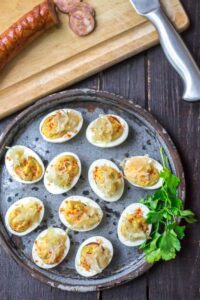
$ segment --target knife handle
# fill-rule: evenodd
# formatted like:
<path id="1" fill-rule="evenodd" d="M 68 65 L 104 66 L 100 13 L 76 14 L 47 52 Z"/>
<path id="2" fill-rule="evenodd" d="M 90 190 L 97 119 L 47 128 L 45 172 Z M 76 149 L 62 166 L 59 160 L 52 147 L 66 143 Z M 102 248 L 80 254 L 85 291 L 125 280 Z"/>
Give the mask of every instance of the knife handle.
<path id="1" fill-rule="evenodd" d="M 172 65 L 179 74 L 183 80 L 184 88 L 183 99 L 190 102 L 200 101 L 200 72 L 198 67 L 180 36 L 175 29 L 161 8 L 151 12 L 145 16 L 149 19 L 156 28 L 158 32 L 161 44 L 167 58 Z"/>

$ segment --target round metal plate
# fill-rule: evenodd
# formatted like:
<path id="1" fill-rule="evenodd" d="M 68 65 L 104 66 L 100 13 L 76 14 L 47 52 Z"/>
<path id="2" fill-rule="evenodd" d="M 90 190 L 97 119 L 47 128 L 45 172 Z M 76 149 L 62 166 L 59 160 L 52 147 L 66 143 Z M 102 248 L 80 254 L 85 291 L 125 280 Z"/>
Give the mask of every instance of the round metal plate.
<path id="1" fill-rule="evenodd" d="M 136 202 L 148 192 L 135 188 L 126 182 L 126 187 L 123 197 L 117 202 L 109 203 L 99 199 L 92 191 L 88 183 L 87 176 L 88 168 L 93 161 L 100 158 L 112 159 L 119 167 L 121 161 L 126 157 L 134 155 L 143 155 L 148 154 L 153 158 L 160 161 L 159 148 L 163 147 L 169 159 L 171 168 L 182 180 L 180 191 L 180 196 L 185 199 L 185 185 L 183 169 L 177 152 L 171 140 L 166 132 L 150 114 L 132 102 L 111 94 L 89 90 L 71 90 L 46 97 L 17 116 L 4 133 L 0 141 L 0 157 L 2 164 L 0 175 L 1 198 L 0 203 L 1 218 L 0 225 L 0 239 L 4 248 L 15 260 L 35 277 L 48 284 L 65 290 L 87 292 L 112 287 L 128 281 L 140 275 L 151 266 L 144 261 L 144 255 L 136 248 L 129 248 L 121 244 L 117 237 L 117 224 L 121 213 L 125 207 L 131 203 Z M 59 266 L 51 270 L 41 270 L 32 262 L 31 251 L 34 240 L 39 233 L 48 226 L 57 226 L 63 228 L 58 217 L 58 208 L 62 200 L 69 195 L 84 195 L 93 199 L 101 206 L 104 212 L 103 221 L 99 227 L 90 232 L 82 233 L 70 232 L 71 248 L 66 260 Z M 8 174 L 3 162 L 6 146 L 21 144 L 29 147 L 38 153 L 46 165 L 56 154 L 66 151 L 72 151 L 80 157 L 83 167 L 81 179 L 73 190 L 64 195 L 51 195 L 44 188 L 43 181 L 32 185 L 24 185 L 13 181 Z M 75 273 L 74 260 L 78 247 L 85 239 L 95 235 L 101 235 L 107 238 L 114 244 L 114 256 L 111 264 L 103 273 L 89 279 L 84 278 Z M 35 196 L 44 201 L 46 211 L 44 220 L 40 227 L 26 237 L 20 238 L 10 235 L 7 231 L 4 224 L 4 216 L 9 206 L 17 200 L 28 196 Z M 76 109 L 82 112 L 84 119 L 84 126 L 80 133 L 75 139 L 63 144 L 53 144 L 45 142 L 40 135 L 39 126 L 41 119 L 49 112 L 63 107 Z M 101 114 L 106 113 L 117 114 L 125 119 L 130 127 L 130 133 L 127 141 L 118 147 L 109 149 L 100 149 L 89 144 L 85 137 L 85 131 L 88 124 Z"/>

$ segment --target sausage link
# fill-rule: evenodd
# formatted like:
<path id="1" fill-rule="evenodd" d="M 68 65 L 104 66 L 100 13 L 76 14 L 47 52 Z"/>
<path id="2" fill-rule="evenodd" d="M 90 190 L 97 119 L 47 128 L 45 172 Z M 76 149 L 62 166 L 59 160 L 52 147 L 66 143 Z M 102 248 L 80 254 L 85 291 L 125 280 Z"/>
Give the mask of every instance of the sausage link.
<path id="1" fill-rule="evenodd" d="M 55 6 L 52 0 L 47 0 L 42 3 L 33 8 L 33 9 L 22 17 L 15 23 L 3 33 L 0 36 L 0 70 L 2 70 L 6 64 L 22 50 L 28 44 L 45 31 L 49 28 L 59 23 L 59 21 L 55 10 Z"/>

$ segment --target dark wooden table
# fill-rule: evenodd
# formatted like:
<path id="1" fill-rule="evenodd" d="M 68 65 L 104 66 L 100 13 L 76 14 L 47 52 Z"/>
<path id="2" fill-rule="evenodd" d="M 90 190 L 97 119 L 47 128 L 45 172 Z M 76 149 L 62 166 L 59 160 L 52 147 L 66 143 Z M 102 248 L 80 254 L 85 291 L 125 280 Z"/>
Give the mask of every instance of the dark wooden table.
<path id="1" fill-rule="evenodd" d="M 200 218 L 200 103 L 188 104 L 181 100 L 182 89 L 180 80 L 175 72 L 166 60 L 160 46 L 159 46 L 121 63 L 78 84 L 74 87 L 85 87 L 112 92 L 131 99 L 151 112 L 167 130 L 176 144 L 182 159 L 185 170 L 187 185 L 187 197 L 186 206 L 192 208 Z M 123 286 L 97 293 L 80 294 L 64 292 L 41 283 L 33 278 L 22 269 L 0 249 L 0 300 L 83 300 L 93 300 L 97 299 L 108 300 L 183 300 L 193 300 L 200 299 L 200 235 L 199 224 L 197 223 L 188 228 L 186 237 L 182 244 L 182 250 L 175 260 L 167 263 L 158 263 L 147 273 L 135 280 Z M 183 36 L 200 67 L 200 0 L 182 0 L 191 21 L 190 29 Z M 0 123 L 1 132 L 12 117 Z"/>

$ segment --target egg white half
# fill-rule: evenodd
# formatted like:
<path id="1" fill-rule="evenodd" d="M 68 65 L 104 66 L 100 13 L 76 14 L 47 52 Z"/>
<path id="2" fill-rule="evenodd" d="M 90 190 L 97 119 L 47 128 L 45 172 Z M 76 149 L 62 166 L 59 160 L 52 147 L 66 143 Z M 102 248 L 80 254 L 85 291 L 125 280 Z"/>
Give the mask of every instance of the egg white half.
<path id="1" fill-rule="evenodd" d="M 104 116 L 112 116 L 118 119 L 119 121 L 122 125 L 124 129 L 122 135 L 117 139 L 113 141 L 107 143 L 103 142 L 94 142 L 92 138 L 93 135 L 92 128 L 97 119 L 91 122 L 87 128 L 86 133 L 86 137 L 89 142 L 93 145 L 102 148 L 109 148 L 117 146 L 121 144 L 127 139 L 129 132 L 129 127 L 126 121 L 122 118 L 116 115 L 110 114 Z M 102 116 L 98 117 L 101 118 L 101 117 Z"/>
<path id="2" fill-rule="evenodd" d="M 89 169 L 88 176 L 89 183 L 93 191 L 102 199 L 108 202 L 114 202 L 118 200 L 122 197 L 124 190 L 124 182 L 123 175 L 119 169 L 116 165 L 116 164 L 109 160 L 105 159 L 101 159 L 94 161 L 91 165 Z M 111 167 L 121 174 L 122 176 L 122 182 L 121 187 L 117 192 L 116 194 L 111 197 L 107 197 L 98 187 L 94 179 L 93 173 L 95 168 L 102 166 L 107 166 Z"/>
<path id="3" fill-rule="evenodd" d="M 39 256 L 38 256 L 35 244 L 35 241 L 36 241 L 41 237 L 43 237 L 46 233 L 48 229 L 45 230 L 40 233 L 35 240 L 34 243 L 33 242 L 32 254 L 33 262 L 34 260 L 35 264 L 41 268 L 46 269 L 50 269 L 55 267 L 61 263 L 64 260 L 68 253 L 70 248 L 70 241 L 69 237 L 65 231 L 59 228 L 53 228 L 58 234 L 62 234 L 67 236 L 66 242 L 65 245 L 65 250 L 63 256 L 59 262 L 54 264 L 45 264 Z"/>
<path id="4" fill-rule="evenodd" d="M 161 186 L 162 188 L 163 183 L 163 179 L 161 178 L 159 178 L 158 182 L 152 186 L 148 186 L 146 187 L 135 184 L 134 184 L 131 182 L 125 177 L 126 180 L 130 182 L 133 186 L 141 188 L 145 190 L 155 190 L 160 188 Z M 163 170 L 163 166 L 157 161 L 149 157 L 149 159 L 153 161 L 154 166 L 159 172 L 159 173 Z M 125 162 L 123 164 L 125 165 L 128 160 L 132 158 L 134 158 L 132 157 L 125 159 Z M 137 158 L 143 158 L 144 156 L 133 156 Z M 148 157 L 148 155 L 144 155 L 146 156 L 145 157 Z"/>
<path id="5" fill-rule="evenodd" d="M 27 198 L 23 198 L 17 201 L 9 207 L 9 208 L 6 213 L 5 218 L 5 224 L 8 231 L 14 235 L 19 236 L 24 236 L 35 230 L 40 224 L 44 216 L 44 211 L 45 211 L 43 202 L 39 199 L 34 197 L 25 197 Z M 9 223 L 9 216 L 13 209 L 22 204 L 25 203 L 30 202 L 28 201 L 33 200 L 39 204 L 42 208 L 40 212 L 40 214 L 38 222 L 33 223 L 32 226 L 25 231 L 23 232 L 17 232 L 12 229 Z"/>
<path id="6" fill-rule="evenodd" d="M 46 189 L 52 194 L 61 194 L 66 192 L 72 189 L 77 183 L 80 177 L 81 173 L 81 163 L 79 157 L 75 154 L 71 152 L 64 152 L 53 158 L 53 159 L 48 165 L 44 175 L 44 184 Z M 53 183 L 50 183 L 48 179 L 48 173 L 51 172 L 52 166 L 50 166 L 56 162 L 56 160 L 65 155 L 67 156 L 68 155 L 73 156 L 76 160 L 78 164 L 79 169 L 79 173 L 73 179 L 71 185 L 65 188 L 63 188 Z"/>
<path id="7" fill-rule="evenodd" d="M 96 275 L 102 272 L 103 270 L 99 271 L 101 272 L 97 272 L 94 270 L 86 271 L 80 264 L 80 260 L 81 254 L 83 247 L 87 245 L 87 244 L 94 243 L 98 242 L 100 239 L 103 243 L 102 242 L 102 246 L 109 249 L 110 251 L 110 260 L 108 265 L 109 265 L 112 259 L 114 251 L 113 248 L 112 243 L 107 239 L 101 236 L 96 236 L 89 238 L 82 243 L 79 248 L 76 255 L 75 261 L 75 265 L 77 272 L 81 275 L 85 277 L 91 277 Z"/>
<path id="8" fill-rule="evenodd" d="M 67 227 L 72 230 L 79 232 L 85 232 L 90 231 L 97 227 L 100 224 L 103 217 L 103 212 L 100 206 L 94 201 L 86 197 L 80 196 L 72 196 L 65 199 L 64 199 L 59 208 L 59 217 L 62 223 Z M 65 207 L 65 201 L 69 201 L 67 200 L 74 201 L 79 201 L 91 207 L 93 207 L 99 209 L 100 215 L 100 221 L 93 226 L 87 229 L 79 229 L 73 228 L 75 227 L 70 224 L 69 224 L 64 215 L 60 210 L 64 207 Z"/>
<path id="9" fill-rule="evenodd" d="M 82 115 L 79 111 L 72 109 L 60 109 L 52 112 L 45 116 L 41 122 L 40 125 L 39 130 L 40 128 L 40 133 L 44 140 L 51 143 L 63 143 L 70 140 L 76 136 L 80 131 L 83 125 L 83 119 Z M 68 133 L 70 136 L 65 135 L 56 139 L 51 139 L 45 136 L 42 132 L 42 127 L 46 119 L 51 116 L 60 111 L 63 111 L 64 113 L 71 112 L 71 111 L 75 113 L 79 116 L 80 120 L 80 121 L 77 127 L 75 128 L 75 132 L 73 131 L 68 132 Z"/>
<path id="10" fill-rule="evenodd" d="M 45 170 L 44 165 L 40 157 L 34 151 L 27 147 L 21 145 L 17 145 L 8 149 L 7 153 L 6 151 L 5 162 L 6 168 L 11 177 L 16 181 L 25 184 L 32 184 L 37 182 L 41 180 L 44 175 Z M 41 166 L 42 168 L 42 174 L 38 179 L 31 181 L 26 181 L 21 179 L 16 173 L 14 169 L 14 166 L 13 161 L 10 157 L 11 151 L 16 150 L 19 149 L 23 149 L 26 156 L 31 156 L 36 159 Z"/>
<path id="11" fill-rule="evenodd" d="M 120 229 L 124 219 L 126 219 L 127 215 L 135 212 L 135 210 L 139 208 L 141 209 L 143 213 L 143 217 L 146 219 L 149 212 L 149 210 L 147 206 L 143 204 L 139 203 L 134 203 L 126 207 L 126 208 L 122 213 L 119 219 L 117 233 L 118 231 L 118 237 L 121 242 L 122 243 L 127 246 L 130 247 L 138 246 L 145 242 L 145 239 L 132 241 L 125 239 L 125 238 L 121 233 Z M 151 233 L 152 225 L 150 224 L 148 224 L 148 235 Z"/>

